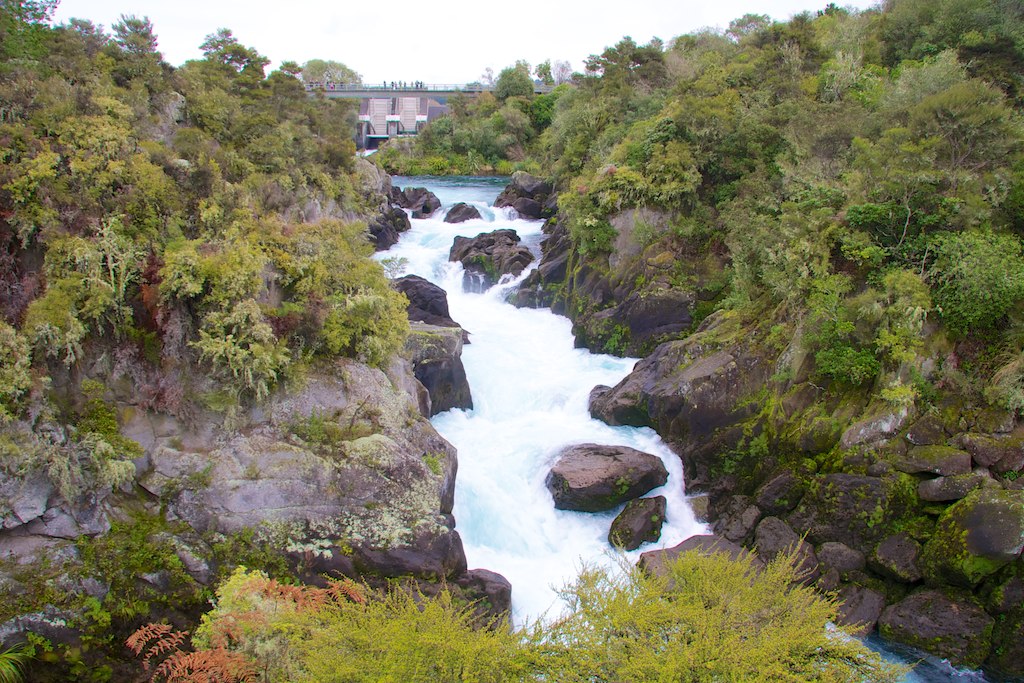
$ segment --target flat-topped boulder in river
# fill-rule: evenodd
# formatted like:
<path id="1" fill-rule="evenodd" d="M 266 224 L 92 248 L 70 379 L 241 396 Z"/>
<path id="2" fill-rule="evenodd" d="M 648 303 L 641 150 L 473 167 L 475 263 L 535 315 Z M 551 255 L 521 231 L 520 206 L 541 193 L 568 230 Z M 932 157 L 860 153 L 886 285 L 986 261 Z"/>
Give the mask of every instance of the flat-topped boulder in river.
<path id="1" fill-rule="evenodd" d="M 479 211 L 476 207 L 463 202 L 459 202 L 451 207 L 444 217 L 444 222 L 449 223 L 460 223 L 474 219 L 480 219 L 481 215 Z"/>
<path id="2" fill-rule="evenodd" d="M 652 489 L 665 484 L 668 475 L 664 465 L 658 457 L 629 447 L 592 444 L 583 444 L 568 447 L 562 451 L 546 479 L 547 488 L 551 491 L 557 509 L 590 512 L 604 511 L 643 495 Z"/>
<path id="3" fill-rule="evenodd" d="M 461 262 L 465 270 L 464 287 L 466 291 L 482 292 L 497 283 L 502 275 L 509 274 L 518 276 L 535 258 L 528 248 L 520 245 L 520 238 L 514 230 L 502 229 L 487 233 L 481 233 L 472 238 L 460 236 L 455 238 L 448 260 Z"/>
<path id="4" fill-rule="evenodd" d="M 438 197 L 432 192 L 422 187 L 408 187 L 403 190 L 392 188 L 391 193 L 391 200 L 402 208 L 410 210 L 413 218 L 426 218 L 442 206 Z"/>

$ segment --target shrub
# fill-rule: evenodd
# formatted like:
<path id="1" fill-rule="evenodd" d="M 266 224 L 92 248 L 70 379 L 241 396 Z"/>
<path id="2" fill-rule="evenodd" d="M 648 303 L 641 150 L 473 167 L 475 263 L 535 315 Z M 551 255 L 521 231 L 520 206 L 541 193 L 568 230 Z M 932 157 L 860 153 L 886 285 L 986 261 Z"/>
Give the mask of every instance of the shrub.
<path id="1" fill-rule="evenodd" d="M 21 397 L 31 388 L 32 380 L 30 372 L 30 349 L 27 340 L 5 322 L 0 321 L 0 424 L 19 413 Z"/>
<path id="2" fill-rule="evenodd" d="M 959 233 L 943 233 L 930 243 L 936 255 L 927 272 L 927 278 L 932 287 L 935 302 L 942 318 L 950 329 L 957 334 L 990 330 L 998 326 L 1008 313 L 1024 296 L 1024 259 L 1020 240 L 1013 235 L 976 231 Z"/>
<path id="3" fill-rule="evenodd" d="M 266 397 L 290 359 L 290 355 L 286 347 L 275 338 L 272 328 L 266 321 L 255 299 L 246 299 L 225 310 L 216 310 L 206 314 L 199 332 L 199 339 L 191 344 L 200 351 L 202 358 L 210 362 L 218 375 L 234 383 L 241 390 L 250 392 L 258 400 Z"/>

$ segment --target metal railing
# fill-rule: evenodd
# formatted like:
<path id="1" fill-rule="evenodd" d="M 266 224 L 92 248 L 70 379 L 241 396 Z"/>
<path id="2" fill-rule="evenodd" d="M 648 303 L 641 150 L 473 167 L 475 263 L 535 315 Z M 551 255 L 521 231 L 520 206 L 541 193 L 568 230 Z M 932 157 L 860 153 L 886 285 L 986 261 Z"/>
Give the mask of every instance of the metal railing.
<path id="1" fill-rule="evenodd" d="M 422 92 L 430 93 L 447 92 L 458 92 L 477 93 L 494 90 L 495 86 L 478 83 L 462 84 L 429 84 L 421 82 L 389 82 L 378 85 L 370 84 L 337 83 L 331 82 L 309 82 L 305 84 L 305 89 L 310 92 L 347 93 L 362 92 L 386 94 L 395 93 Z M 534 94 L 542 94 L 550 92 L 554 87 L 538 82 L 534 82 Z"/>

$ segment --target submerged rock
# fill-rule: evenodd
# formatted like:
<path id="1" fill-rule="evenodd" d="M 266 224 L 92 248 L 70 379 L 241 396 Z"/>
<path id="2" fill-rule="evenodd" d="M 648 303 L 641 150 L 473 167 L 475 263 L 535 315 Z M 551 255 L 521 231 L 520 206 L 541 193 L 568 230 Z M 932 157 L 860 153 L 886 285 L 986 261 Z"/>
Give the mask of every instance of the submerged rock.
<path id="1" fill-rule="evenodd" d="M 662 526 L 665 520 L 666 500 L 664 496 L 657 496 L 649 498 L 643 498 L 630 501 L 612 523 L 608 536 L 609 543 L 614 546 L 628 551 L 636 549 L 645 542 L 656 542 L 660 537 Z"/>
<path id="2" fill-rule="evenodd" d="M 625 502 L 642 495 L 666 482 L 668 474 L 662 461 L 656 456 L 623 446 L 605 446 L 594 444 L 583 444 L 569 447 L 561 452 L 546 479 L 547 488 L 551 491 L 557 509 L 590 512 L 609 510 Z"/>

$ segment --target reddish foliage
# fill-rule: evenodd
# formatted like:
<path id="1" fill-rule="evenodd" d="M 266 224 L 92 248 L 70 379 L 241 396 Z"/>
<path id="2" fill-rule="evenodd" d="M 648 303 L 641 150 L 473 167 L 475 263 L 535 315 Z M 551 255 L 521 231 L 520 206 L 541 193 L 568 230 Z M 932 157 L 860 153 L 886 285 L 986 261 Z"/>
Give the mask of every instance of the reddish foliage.
<path id="1" fill-rule="evenodd" d="M 149 680 L 170 683 L 240 683 L 257 680 L 253 664 L 241 653 L 230 651 L 223 647 L 191 652 L 183 651 L 181 645 L 187 637 L 187 632 L 174 630 L 171 626 L 164 624 L 149 624 L 135 631 L 127 640 L 126 644 L 136 656 L 143 656 L 143 668 L 147 671 L 158 661 Z"/>

